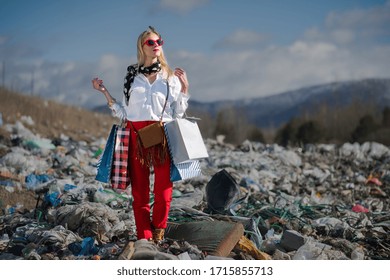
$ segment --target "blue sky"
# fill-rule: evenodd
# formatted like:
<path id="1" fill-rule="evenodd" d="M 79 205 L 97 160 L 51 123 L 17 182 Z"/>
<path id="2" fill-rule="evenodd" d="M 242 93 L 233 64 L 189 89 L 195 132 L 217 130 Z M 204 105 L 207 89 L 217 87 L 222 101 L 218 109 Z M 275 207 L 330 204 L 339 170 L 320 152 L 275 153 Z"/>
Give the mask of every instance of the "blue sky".
<path id="1" fill-rule="evenodd" d="M 114 96 L 120 99 L 122 95 L 122 83 L 127 65 L 136 61 L 136 38 L 151 24 L 164 36 L 164 50 L 171 66 L 186 68 L 190 84 L 191 99 L 205 102 L 210 101 L 266 96 L 306 86 L 331 82 L 375 77 L 390 78 L 390 0 L 340 0 L 336 1 L 282 0 L 245 0 L 237 1 L 215 0 L 152 0 L 138 1 L 126 0 L 95 1 L 56 0 L 0 0 L 0 53 L 1 71 L 0 82 L 9 88 L 29 94 L 38 95 L 63 102 L 89 107 L 105 104 L 104 98 L 91 89 L 90 80 L 96 76 L 103 78 L 106 85 Z"/>

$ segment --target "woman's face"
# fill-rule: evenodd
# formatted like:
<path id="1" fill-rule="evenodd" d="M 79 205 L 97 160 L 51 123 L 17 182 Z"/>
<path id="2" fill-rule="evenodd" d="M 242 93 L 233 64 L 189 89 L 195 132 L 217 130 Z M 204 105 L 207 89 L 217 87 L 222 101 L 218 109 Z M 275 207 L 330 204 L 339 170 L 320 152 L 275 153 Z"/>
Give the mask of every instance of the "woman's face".
<path id="1" fill-rule="evenodd" d="M 162 40 L 160 40 L 159 36 L 153 33 L 152 33 L 145 37 L 145 38 L 143 42 L 142 41 L 143 46 L 143 50 L 146 57 L 151 58 L 155 58 L 160 56 L 162 49 Z"/>

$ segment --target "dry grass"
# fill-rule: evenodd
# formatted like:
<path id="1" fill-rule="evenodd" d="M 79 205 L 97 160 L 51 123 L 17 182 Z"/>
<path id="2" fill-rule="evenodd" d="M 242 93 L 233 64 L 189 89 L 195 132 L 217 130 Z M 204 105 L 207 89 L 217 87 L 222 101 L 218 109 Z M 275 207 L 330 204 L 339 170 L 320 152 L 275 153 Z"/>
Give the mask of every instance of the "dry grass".
<path id="1" fill-rule="evenodd" d="M 0 87 L 0 111 L 4 123 L 12 124 L 21 119 L 22 116 L 30 116 L 34 122 L 34 125 L 30 126 L 23 124 L 27 127 L 34 133 L 50 139 L 56 138 L 63 134 L 75 140 L 89 142 L 101 137 L 107 137 L 112 124 L 117 121 L 109 114 L 98 113 L 77 107 L 57 103 L 53 101 L 45 100 L 36 96 L 28 96 L 13 92 Z M 0 128 L 1 136 L 9 137 L 8 133 L 2 128 Z"/>

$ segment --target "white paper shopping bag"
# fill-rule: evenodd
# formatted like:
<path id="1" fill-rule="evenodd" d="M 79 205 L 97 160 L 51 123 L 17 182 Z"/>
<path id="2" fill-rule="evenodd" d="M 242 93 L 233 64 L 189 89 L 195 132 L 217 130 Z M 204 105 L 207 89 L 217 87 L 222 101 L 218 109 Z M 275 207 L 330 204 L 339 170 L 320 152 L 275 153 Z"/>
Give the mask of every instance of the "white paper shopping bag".
<path id="1" fill-rule="evenodd" d="M 208 153 L 198 126 L 197 122 L 194 120 L 183 118 L 181 119 L 179 118 L 167 123 L 166 122 L 164 126 L 166 133 L 167 140 L 172 159 L 175 164 L 185 162 L 189 160 L 194 160 L 206 158 L 208 157 Z"/>

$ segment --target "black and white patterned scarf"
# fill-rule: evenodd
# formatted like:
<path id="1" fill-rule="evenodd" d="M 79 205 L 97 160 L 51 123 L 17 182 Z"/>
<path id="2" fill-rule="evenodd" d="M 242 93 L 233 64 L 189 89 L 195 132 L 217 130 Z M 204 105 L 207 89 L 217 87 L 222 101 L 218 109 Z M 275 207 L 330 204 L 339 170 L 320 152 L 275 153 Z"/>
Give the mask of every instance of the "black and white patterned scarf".
<path id="1" fill-rule="evenodd" d="M 138 65 L 139 64 L 135 64 L 128 66 L 127 71 L 127 73 L 124 80 L 124 94 L 126 98 L 126 105 L 128 105 L 128 103 L 130 96 L 130 89 L 135 77 L 138 73 L 146 74 L 150 74 L 158 72 L 161 70 L 161 64 L 158 60 L 157 62 L 145 68 L 142 64 L 139 68 Z"/>

